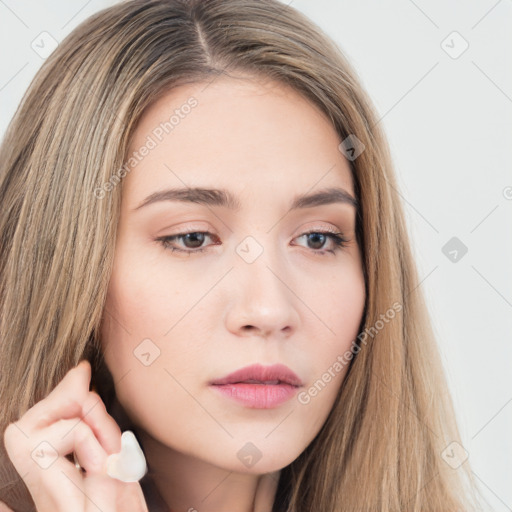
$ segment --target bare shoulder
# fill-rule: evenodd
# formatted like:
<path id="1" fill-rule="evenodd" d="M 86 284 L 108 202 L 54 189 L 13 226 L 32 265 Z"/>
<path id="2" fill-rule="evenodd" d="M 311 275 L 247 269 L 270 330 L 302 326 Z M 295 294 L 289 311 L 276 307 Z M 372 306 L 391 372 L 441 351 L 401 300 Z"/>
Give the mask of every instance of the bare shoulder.
<path id="1" fill-rule="evenodd" d="M 12 509 L 7 506 L 4 502 L 0 501 L 0 512 L 15 512 Z"/>

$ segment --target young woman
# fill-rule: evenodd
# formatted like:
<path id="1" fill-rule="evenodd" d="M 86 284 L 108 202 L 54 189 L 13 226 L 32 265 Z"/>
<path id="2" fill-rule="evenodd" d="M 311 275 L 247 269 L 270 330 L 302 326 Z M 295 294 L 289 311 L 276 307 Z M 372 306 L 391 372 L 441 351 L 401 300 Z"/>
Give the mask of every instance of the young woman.
<path id="1" fill-rule="evenodd" d="M 371 103 L 338 47 L 298 11 L 275 0 L 131 0 L 102 11 L 75 28 L 41 67 L 10 125 L 0 152 L 0 336 L 2 449 L 0 495 L 4 510 L 25 511 L 280 511 L 409 512 L 478 510 L 467 461 L 452 462 L 462 448 L 412 254 L 388 148 Z M 120 438 L 123 430 L 133 431 L 147 462 L 147 474 L 126 483 L 111 474 L 112 455 L 122 470 L 131 466 Z"/>

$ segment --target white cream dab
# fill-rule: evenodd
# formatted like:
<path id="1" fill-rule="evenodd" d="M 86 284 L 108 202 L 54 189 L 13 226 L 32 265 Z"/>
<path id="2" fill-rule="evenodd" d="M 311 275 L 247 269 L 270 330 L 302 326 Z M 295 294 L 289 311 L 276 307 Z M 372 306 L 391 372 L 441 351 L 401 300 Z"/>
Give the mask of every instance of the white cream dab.
<path id="1" fill-rule="evenodd" d="M 132 431 L 128 430 L 122 433 L 121 440 L 121 452 L 107 456 L 107 474 L 112 477 L 125 482 L 137 482 L 147 473 L 147 467 L 145 458 L 141 448 L 135 436 Z"/>

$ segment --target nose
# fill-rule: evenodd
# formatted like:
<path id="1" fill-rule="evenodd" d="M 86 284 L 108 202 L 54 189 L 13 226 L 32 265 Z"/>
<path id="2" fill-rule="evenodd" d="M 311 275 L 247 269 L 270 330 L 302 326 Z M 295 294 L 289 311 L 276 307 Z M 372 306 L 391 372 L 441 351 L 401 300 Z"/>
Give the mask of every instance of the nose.
<path id="1" fill-rule="evenodd" d="M 298 329 L 300 319 L 297 307 L 300 301 L 294 293 L 289 274 L 274 258 L 270 260 L 262 255 L 250 264 L 242 260 L 237 262 L 231 276 L 228 309 L 225 320 L 227 329 L 238 336 L 249 337 L 257 336 L 280 339 L 287 338 Z"/>

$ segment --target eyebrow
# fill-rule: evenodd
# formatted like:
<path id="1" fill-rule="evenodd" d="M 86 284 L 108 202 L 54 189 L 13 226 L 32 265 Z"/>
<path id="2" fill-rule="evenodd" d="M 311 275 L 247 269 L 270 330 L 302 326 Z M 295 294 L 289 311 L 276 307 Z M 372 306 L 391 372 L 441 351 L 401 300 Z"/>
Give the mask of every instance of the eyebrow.
<path id="1" fill-rule="evenodd" d="M 221 189 L 194 187 L 192 188 L 183 188 L 167 189 L 153 193 L 147 197 L 136 207 L 131 210 L 134 211 L 138 210 L 148 205 L 163 201 L 176 201 L 196 203 L 208 206 L 224 207 L 238 212 L 241 208 L 241 202 L 228 189 Z M 342 188 L 336 187 L 330 187 L 310 194 L 302 194 L 295 197 L 292 201 L 289 210 L 308 208 L 324 205 L 339 203 L 352 205 L 356 210 L 358 207 L 358 201 L 352 195 Z"/>

